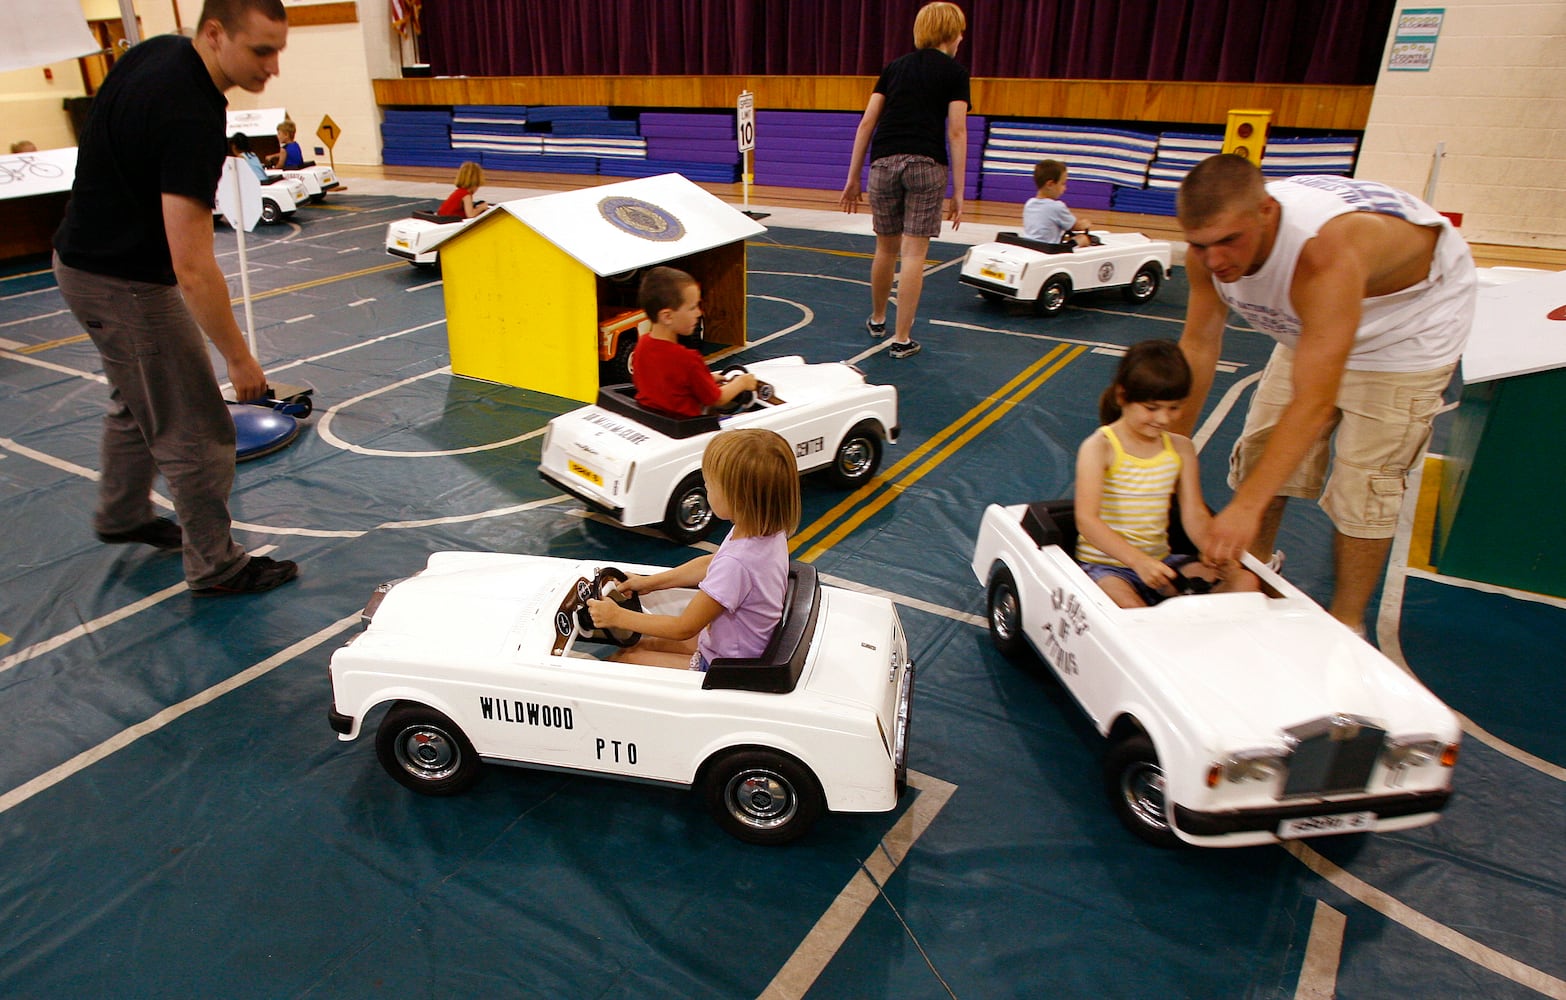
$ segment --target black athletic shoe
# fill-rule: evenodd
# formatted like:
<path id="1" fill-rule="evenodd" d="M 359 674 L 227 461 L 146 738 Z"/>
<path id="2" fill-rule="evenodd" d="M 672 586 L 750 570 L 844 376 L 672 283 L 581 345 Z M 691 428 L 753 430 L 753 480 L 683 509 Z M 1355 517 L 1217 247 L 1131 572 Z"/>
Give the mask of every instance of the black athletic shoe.
<path id="1" fill-rule="evenodd" d="M 922 351 L 921 345 L 917 341 L 910 340 L 906 342 L 894 342 L 887 347 L 887 354 L 894 359 L 900 359 L 910 357 Z"/>
<path id="2" fill-rule="evenodd" d="M 885 337 L 887 333 L 887 325 L 885 321 L 877 323 L 871 319 L 867 318 L 865 325 L 867 331 L 871 337 L 879 339 Z"/>
<path id="3" fill-rule="evenodd" d="M 298 573 L 297 563 L 285 560 L 275 560 L 262 556 L 253 556 L 242 570 L 228 580 L 212 586 L 191 589 L 192 595 L 202 597 L 250 594 L 268 591 L 294 579 Z"/>
<path id="4" fill-rule="evenodd" d="M 102 542 L 110 544 L 128 544 L 133 543 L 146 544 L 162 550 L 175 550 L 183 548 L 183 537 L 181 528 L 168 518 L 156 518 L 136 528 L 122 532 L 96 532 L 96 537 Z"/>

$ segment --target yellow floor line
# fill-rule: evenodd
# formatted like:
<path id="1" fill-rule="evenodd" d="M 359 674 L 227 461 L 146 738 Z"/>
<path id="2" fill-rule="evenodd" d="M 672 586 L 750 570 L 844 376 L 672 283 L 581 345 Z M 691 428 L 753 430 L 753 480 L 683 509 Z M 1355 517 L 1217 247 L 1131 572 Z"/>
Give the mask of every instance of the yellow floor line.
<path id="1" fill-rule="evenodd" d="M 883 509 L 905 490 L 932 471 L 1087 350 L 1085 347 L 1067 348 L 1061 345 L 1006 384 L 1001 394 L 991 395 L 910 455 L 886 474 L 856 492 L 791 541 L 791 549 L 797 551 L 809 538 L 884 484 L 885 491 L 861 506 L 855 513 L 799 557 L 801 561 L 812 562 L 876 513 Z M 899 472 L 928 454 L 932 456 L 899 480 L 892 481 Z M 1031 375 L 1032 379 L 1013 392 L 1015 383 Z M 1046 365 L 1041 374 L 1033 374 Z M 1009 392 L 1010 396 L 996 397 Z"/>
<path id="2" fill-rule="evenodd" d="M 1434 456 L 1425 456 L 1421 486 L 1417 499 L 1413 525 L 1409 541 L 1408 564 L 1411 568 L 1434 572 L 1436 568 L 1431 559 L 1438 503 L 1444 467 L 1444 459 Z"/>

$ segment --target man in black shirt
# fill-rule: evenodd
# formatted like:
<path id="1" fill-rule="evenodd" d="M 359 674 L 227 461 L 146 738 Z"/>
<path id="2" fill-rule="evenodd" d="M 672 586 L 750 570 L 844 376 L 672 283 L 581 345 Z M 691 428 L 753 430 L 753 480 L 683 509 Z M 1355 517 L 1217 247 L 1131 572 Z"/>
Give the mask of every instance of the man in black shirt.
<path id="1" fill-rule="evenodd" d="M 205 596 L 263 592 L 295 578 L 295 563 L 248 555 L 232 538 L 228 501 L 235 470 L 235 433 L 202 334 L 221 352 L 237 399 L 260 398 L 267 379 L 235 322 L 226 281 L 214 257 L 212 208 L 226 150 L 226 91 L 236 86 L 257 94 L 275 74 L 288 29 L 281 0 L 205 0 L 194 39 L 162 35 L 135 46 L 117 61 L 97 96 L 79 145 L 76 177 L 64 220 L 55 238 L 55 273 L 63 297 L 100 352 L 112 390 L 102 436 L 100 494 L 93 524 L 100 540 L 183 550 L 185 577 L 194 594 Z M 153 516 L 150 494 L 156 473 L 165 477 L 181 524 Z"/>
<path id="2" fill-rule="evenodd" d="M 918 353 L 921 346 L 910 337 L 920 295 L 929 240 L 940 233 L 942 199 L 948 183 L 948 162 L 953 189 L 950 216 L 955 230 L 961 223 L 966 163 L 966 116 L 970 102 L 969 72 L 953 59 L 967 25 L 962 11 L 953 3 L 933 2 L 922 7 L 915 19 L 915 51 L 892 62 L 883 70 L 858 127 L 841 205 L 850 214 L 857 210 L 861 194 L 861 176 L 867 151 L 870 155 L 870 200 L 877 243 L 871 278 L 872 312 L 865 325 L 872 338 L 887 335 L 885 316 L 899 259 L 897 319 L 889 356 L 900 359 Z"/>

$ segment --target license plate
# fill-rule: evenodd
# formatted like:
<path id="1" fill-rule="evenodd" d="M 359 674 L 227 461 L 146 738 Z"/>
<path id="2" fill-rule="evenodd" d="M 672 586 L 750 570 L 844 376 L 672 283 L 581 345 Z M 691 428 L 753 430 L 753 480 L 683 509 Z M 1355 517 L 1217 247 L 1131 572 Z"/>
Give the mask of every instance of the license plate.
<path id="1" fill-rule="evenodd" d="M 1011 277 L 1007 274 L 987 267 L 981 267 L 980 272 L 981 276 L 999 281 L 1009 281 Z"/>
<path id="2" fill-rule="evenodd" d="M 405 250 L 410 249 L 410 243 L 407 239 L 397 238 L 395 241 L 397 247 Z"/>
<path id="3" fill-rule="evenodd" d="M 1277 830 L 1277 836 L 1281 839 L 1292 839 L 1366 831 L 1374 829 L 1376 813 L 1366 811 L 1323 816 L 1292 818 L 1281 821 Z"/>
<path id="4" fill-rule="evenodd" d="M 573 460 L 568 460 L 568 470 L 574 474 L 591 482 L 595 485 L 601 487 L 603 486 L 603 480 L 600 474 L 593 470 Z"/>

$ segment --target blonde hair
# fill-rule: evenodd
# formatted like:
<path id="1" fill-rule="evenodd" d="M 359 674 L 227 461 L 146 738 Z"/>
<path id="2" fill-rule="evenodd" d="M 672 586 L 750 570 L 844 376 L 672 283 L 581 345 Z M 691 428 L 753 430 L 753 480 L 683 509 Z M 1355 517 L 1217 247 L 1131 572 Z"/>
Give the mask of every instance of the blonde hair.
<path id="1" fill-rule="evenodd" d="M 1177 218 L 1183 226 L 1198 227 L 1213 221 L 1218 215 L 1233 209 L 1253 209 L 1259 207 L 1266 196 L 1265 178 L 1261 170 L 1249 160 L 1234 154 L 1218 154 L 1199 162 L 1183 179 L 1177 194 Z"/>
<path id="2" fill-rule="evenodd" d="M 455 180 L 455 186 L 473 192 L 483 184 L 483 173 L 481 165 L 471 160 L 460 164 Z"/>
<path id="3" fill-rule="evenodd" d="M 774 431 L 757 428 L 721 431 L 707 443 L 702 460 L 702 475 L 720 488 L 728 502 L 737 532 L 742 536 L 764 536 L 779 533 L 791 533 L 797 528 L 801 514 L 801 499 L 797 460 L 787 441 Z"/>
<path id="4" fill-rule="evenodd" d="M 295 139 L 297 135 L 297 125 L 290 119 L 285 118 L 277 125 L 276 130 L 281 135 L 285 136 L 288 141 Z"/>
<path id="5" fill-rule="evenodd" d="M 966 29 L 966 20 L 962 10 L 953 2 L 931 2 L 922 7 L 916 16 L 914 27 L 915 48 L 922 49 L 937 47 L 958 38 Z"/>

